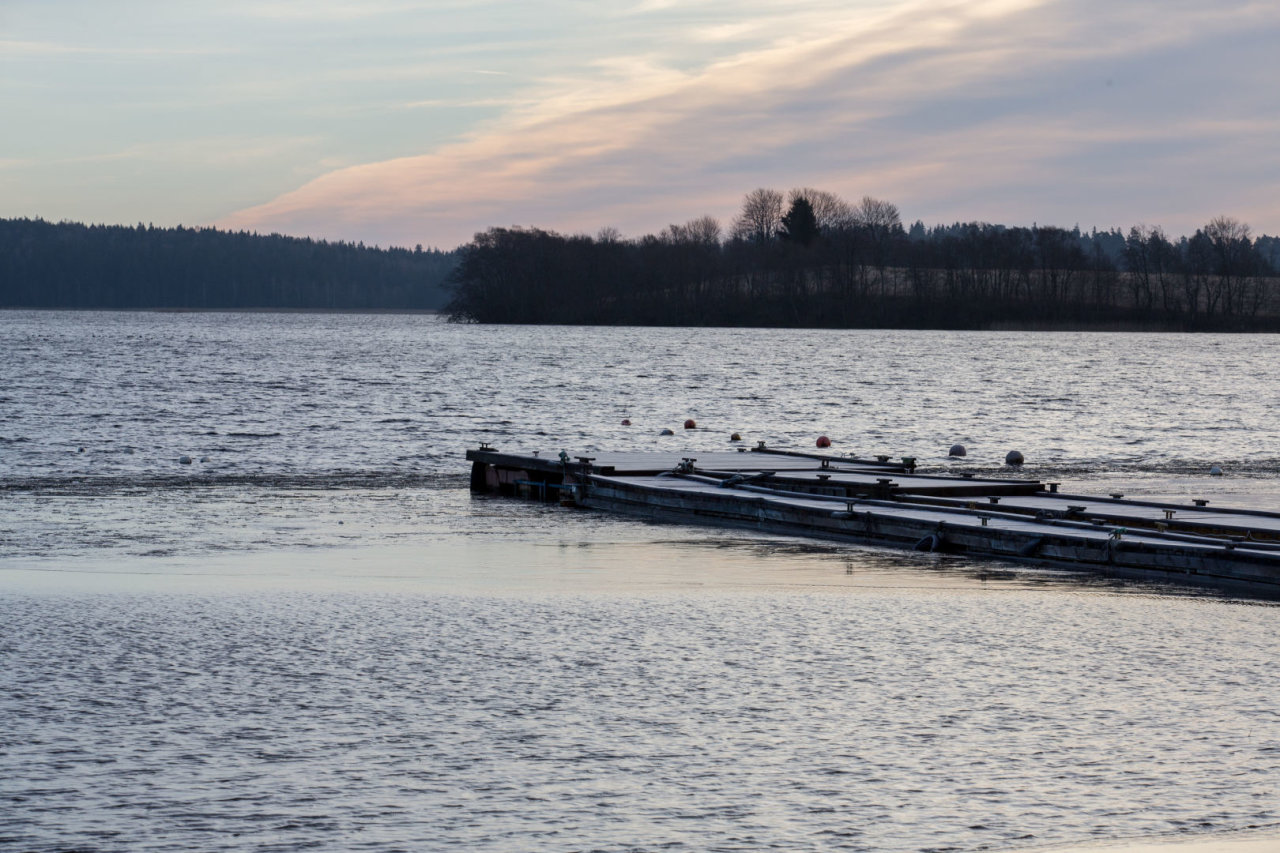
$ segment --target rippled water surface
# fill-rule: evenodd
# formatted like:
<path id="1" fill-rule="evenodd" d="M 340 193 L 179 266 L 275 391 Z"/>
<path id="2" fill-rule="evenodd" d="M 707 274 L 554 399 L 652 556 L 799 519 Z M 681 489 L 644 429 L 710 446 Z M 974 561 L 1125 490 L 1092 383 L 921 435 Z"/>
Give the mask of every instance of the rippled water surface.
<path id="1" fill-rule="evenodd" d="M 461 327 L 423 316 L 0 312 L 0 850 L 1014 850 L 1061 842 L 1280 827 L 1279 609 L 1209 594 L 951 558 L 637 522 L 467 494 L 463 451 L 482 440 L 510 449 L 722 449 L 731 431 L 778 446 L 806 447 L 826 432 L 840 452 L 914 454 L 930 467 L 996 471 L 1009 448 L 1026 453 L 1029 475 L 1154 495 L 1280 507 L 1276 337 Z M 704 429 L 658 437 L 692 416 Z M 971 450 L 960 463 L 944 455 L 955 441 Z"/>
<path id="2" fill-rule="evenodd" d="M 0 319 L 0 342 L 7 361 L 0 411 L 0 476 L 217 474 L 221 475 L 408 474 L 458 471 L 458 452 L 482 439 L 506 447 L 635 448 L 723 448 L 731 432 L 778 445 L 811 446 L 816 433 L 827 433 L 842 452 L 910 454 L 939 461 L 954 442 L 965 443 L 979 464 L 999 464 L 1009 449 L 1020 448 L 1032 463 L 1095 469 L 1199 467 L 1205 460 L 1279 470 L 1280 337 L 1264 336 L 516 327 L 458 326 L 429 316 L 46 313 L 6 312 Z M 656 433 L 693 417 L 705 430 L 661 440 Z M 174 463 L 183 454 L 208 459 L 186 470 Z"/>

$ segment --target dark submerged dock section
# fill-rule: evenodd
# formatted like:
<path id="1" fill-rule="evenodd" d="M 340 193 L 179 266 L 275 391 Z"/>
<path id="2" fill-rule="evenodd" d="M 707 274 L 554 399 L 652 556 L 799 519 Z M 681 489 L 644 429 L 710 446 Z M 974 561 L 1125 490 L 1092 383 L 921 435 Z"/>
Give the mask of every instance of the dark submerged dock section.
<path id="1" fill-rule="evenodd" d="M 745 528 L 778 533 L 1093 570 L 1114 575 L 1207 584 L 1259 596 L 1280 599 L 1280 513 L 1210 508 L 1204 500 L 1184 505 L 1057 493 L 1057 484 L 1028 480 L 918 475 L 912 458 L 867 460 L 826 455 L 775 451 L 762 445 L 749 452 L 681 453 L 511 454 L 486 446 L 468 452 L 472 490 L 546 500 L 656 520 Z"/>

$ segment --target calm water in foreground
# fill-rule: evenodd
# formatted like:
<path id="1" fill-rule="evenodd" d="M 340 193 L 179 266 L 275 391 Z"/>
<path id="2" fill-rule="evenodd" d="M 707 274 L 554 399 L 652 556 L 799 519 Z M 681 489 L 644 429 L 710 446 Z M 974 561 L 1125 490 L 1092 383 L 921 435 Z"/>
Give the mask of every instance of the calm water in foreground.
<path id="1" fill-rule="evenodd" d="M 426 316 L 5 313 L 0 318 L 0 850 L 744 850 L 977 851 L 1158 835 L 1196 837 L 1280 824 L 1280 610 L 1267 603 L 1000 564 L 639 522 L 467 494 L 463 451 L 483 439 L 506 449 L 723 449 L 731 432 L 778 446 L 807 447 L 824 432 L 840 452 L 914 454 L 928 467 L 996 472 L 1007 449 L 1027 454 L 1027 475 L 1097 490 L 1280 508 L 1280 340 L 1275 337 L 456 327 Z M 660 438 L 690 416 L 706 429 Z M 945 458 L 953 442 L 969 445 L 966 461 Z"/>

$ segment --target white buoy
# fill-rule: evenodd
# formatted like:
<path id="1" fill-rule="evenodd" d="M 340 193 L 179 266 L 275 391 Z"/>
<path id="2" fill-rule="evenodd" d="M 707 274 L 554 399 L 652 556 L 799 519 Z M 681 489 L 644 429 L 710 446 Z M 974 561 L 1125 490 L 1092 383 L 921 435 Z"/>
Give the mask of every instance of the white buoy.
<path id="1" fill-rule="evenodd" d="M 967 455 L 967 451 L 964 445 L 960 444 L 954 444 L 950 449 L 948 455 L 952 457 L 964 457 Z"/>
<path id="2" fill-rule="evenodd" d="M 1212 476 L 1223 476 L 1223 471 L 1220 466 L 1215 464 L 1210 469 L 1209 474 Z"/>
<path id="3" fill-rule="evenodd" d="M 663 428 L 658 435 L 663 436 L 669 436 L 674 435 L 674 432 L 670 429 Z"/>
<path id="4" fill-rule="evenodd" d="M 1005 458 L 1005 462 L 1007 465 L 1018 466 L 1024 464 L 1024 458 L 1021 452 L 1015 450 L 1008 453 Z"/>

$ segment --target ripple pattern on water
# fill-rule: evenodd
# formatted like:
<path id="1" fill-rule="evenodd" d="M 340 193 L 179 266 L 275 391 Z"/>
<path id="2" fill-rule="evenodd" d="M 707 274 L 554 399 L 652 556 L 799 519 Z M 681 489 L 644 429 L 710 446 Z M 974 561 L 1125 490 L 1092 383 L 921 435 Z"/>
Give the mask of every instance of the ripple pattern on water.
<path id="1" fill-rule="evenodd" d="M 998 848 L 1084 838 L 1099 825 L 1138 835 L 1276 823 L 1280 750 L 1274 609 L 1183 599 L 1012 594 L 1001 597 L 870 591 L 859 595 L 588 597 L 119 596 L 0 600 L 5 815 L 0 842 L 18 849 L 57 851 L 88 843 L 101 850 L 371 849 L 562 850 L 758 849 L 896 851 Z"/>
<path id="2" fill-rule="evenodd" d="M 421 316 L 0 312 L 0 730 L 0 850 L 756 850 L 965 851 L 1165 833 L 1193 833 L 1276 825 L 1280 772 L 1276 608 L 913 554 L 667 527 L 467 494 L 462 450 L 484 440 L 508 449 L 724 449 L 730 432 L 778 446 L 808 447 L 823 432 L 844 452 L 914 455 L 933 470 L 997 471 L 1007 449 L 1026 452 L 1029 476 L 1116 484 L 1096 492 L 1280 499 L 1276 336 L 464 327 Z M 691 416 L 704 428 L 659 438 Z M 970 448 L 964 461 L 944 457 L 956 441 Z"/>
<path id="3" fill-rule="evenodd" d="M 722 449 L 733 431 L 777 446 L 810 447 L 818 433 L 831 436 L 836 452 L 914 454 L 926 465 L 954 464 L 945 453 L 957 441 L 970 449 L 965 465 L 999 467 L 1008 449 L 1021 449 L 1032 464 L 1070 470 L 1200 471 L 1216 462 L 1240 470 L 1280 473 L 1280 423 L 1271 415 L 1280 402 L 1280 341 L 1276 336 L 460 326 L 422 315 L 175 314 L 6 312 L 0 320 L 0 348 L 9 359 L 0 408 L 0 483 L 10 478 L 133 475 L 204 476 L 439 473 L 456 470 L 462 450 L 483 440 L 505 447 L 607 449 Z M 704 429 L 662 439 L 656 434 L 691 417 Z"/>

